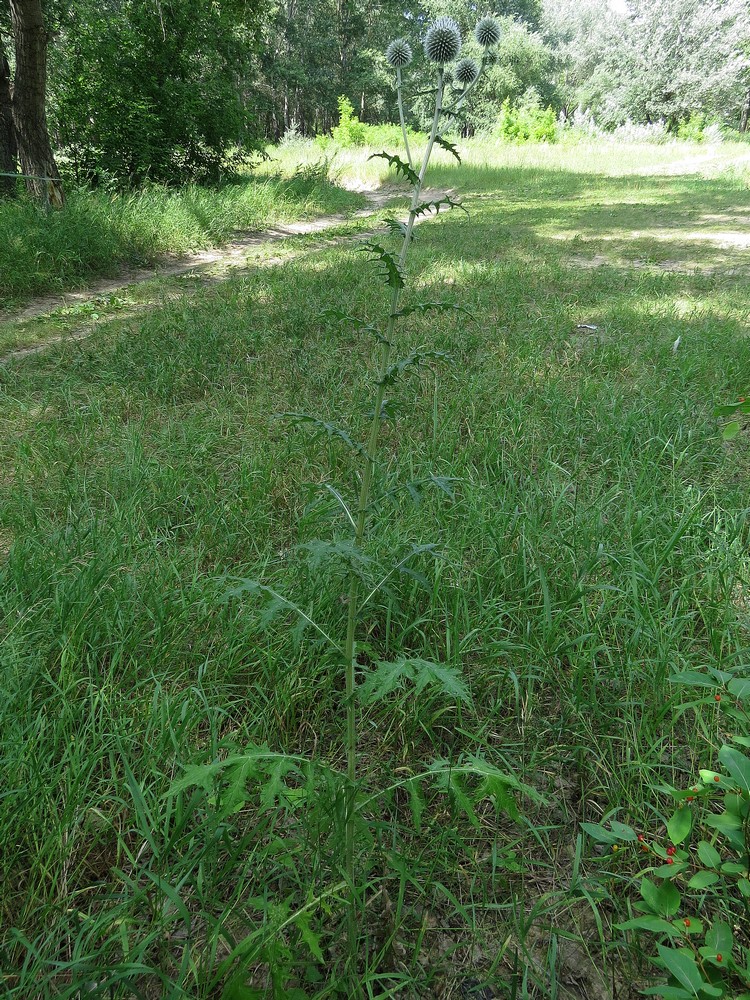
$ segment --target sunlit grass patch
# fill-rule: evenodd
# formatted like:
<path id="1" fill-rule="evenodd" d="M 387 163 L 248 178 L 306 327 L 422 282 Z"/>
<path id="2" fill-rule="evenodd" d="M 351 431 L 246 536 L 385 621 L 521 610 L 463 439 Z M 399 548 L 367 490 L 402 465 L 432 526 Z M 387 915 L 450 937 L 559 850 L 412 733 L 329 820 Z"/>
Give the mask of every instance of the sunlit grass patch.
<path id="1" fill-rule="evenodd" d="M 539 967 L 539 945 L 550 923 L 572 935 L 584 884 L 605 931 L 616 915 L 608 858 L 575 857 L 579 823 L 613 815 L 645 828 L 661 823 L 651 786 L 685 778 L 709 757 L 732 718 L 689 706 L 691 695 L 668 680 L 678 670 L 748 663 L 748 437 L 724 444 L 712 408 L 748 388 L 750 291 L 712 244 L 701 252 L 706 274 L 635 266 L 622 249 L 649 211 L 673 234 L 663 252 L 689 264 L 683 237 L 704 214 L 742 216 L 749 192 L 722 179 L 641 177 L 634 194 L 615 176 L 616 150 L 583 169 L 570 151 L 548 149 L 511 168 L 488 162 L 462 177 L 441 164 L 430 183 L 459 189 L 473 220 L 456 211 L 418 230 L 409 268 L 420 297 L 451 299 L 472 312 L 409 317 L 402 348 L 431 347 L 449 354 L 453 362 L 392 392 L 379 480 L 429 484 L 394 493 L 372 544 L 377 552 L 433 542 L 439 551 L 377 599 L 362 652 L 363 676 L 377 658 L 445 656 L 461 663 L 472 693 L 471 707 L 402 698 L 365 716 L 371 781 L 418 772 L 427 760 L 473 753 L 506 762 L 549 800 L 519 823 L 482 813 L 476 827 L 429 799 L 415 831 L 407 797 L 395 796 L 373 815 L 373 852 L 387 892 L 372 903 L 371 950 L 361 960 L 372 991 L 408 984 L 415 996 L 455 996 L 460 976 L 502 992 L 519 969 L 530 996 L 553 996 L 549 968 Z M 366 281 L 355 246 L 311 247 L 291 259 L 211 283 L 176 282 L 175 297 L 130 320 L 117 316 L 81 340 L 0 367 L 0 737 L 4 775 L 0 830 L 0 962 L 12 998 L 72 996 L 89 982 L 161 997 L 205 997 L 231 939 L 267 928 L 268 945 L 290 947 L 299 988 L 322 998 L 336 986 L 297 932 L 273 933 L 263 899 L 306 901 L 339 885 L 322 815 L 313 811 L 290 866 L 279 840 L 294 835 L 286 814 L 254 803 L 222 818 L 207 791 L 167 800 L 164 793 L 187 765 L 223 759 L 230 746 L 263 745 L 337 765 L 344 745 L 336 673 L 322 647 L 289 616 L 269 621 L 255 600 L 226 602 L 227 577 L 262 576 L 337 636 L 346 610 L 337 573 L 311 569 L 298 545 L 345 532 L 341 509 L 325 486 L 332 472 L 347 494 L 358 486 L 351 455 L 332 441 L 317 442 L 276 416 L 292 409 L 344 421 L 358 440 L 369 417 L 359 402 L 372 346 L 363 333 L 323 319 L 321 310 L 337 308 L 373 321 L 382 314 L 382 289 Z M 608 262 L 595 269 L 577 266 L 571 233 L 585 233 Z M 588 937 L 598 967 L 626 977 L 626 955 Z M 326 955 L 336 955 L 335 929 L 323 904 L 309 912 Z M 247 974 L 253 988 L 267 989 L 268 952 Z M 387 966 L 378 934 L 383 926 L 404 967 Z"/>

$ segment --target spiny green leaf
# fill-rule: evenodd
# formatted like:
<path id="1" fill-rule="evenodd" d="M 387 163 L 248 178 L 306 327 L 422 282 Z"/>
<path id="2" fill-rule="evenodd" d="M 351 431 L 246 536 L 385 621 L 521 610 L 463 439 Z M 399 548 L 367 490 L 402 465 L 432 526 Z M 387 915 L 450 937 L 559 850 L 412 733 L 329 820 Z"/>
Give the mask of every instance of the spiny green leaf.
<path id="1" fill-rule="evenodd" d="M 410 242 L 415 240 L 415 235 L 413 231 L 409 233 L 407 225 L 401 221 L 391 218 L 387 218 L 383 220 L 393 236 L 401 236 L 404 239 L 409 238 Z"/>
<path id="2" fill-rule="evenodd" d="M 396 256 L 392 254 L 376 243 L 371 241 L 366 241 L 358 249 L 370 253 L 373 257 L 375 261 L 383 266 L 383 277 L 387 285 L 393 288 L 402 289 L 405 283 L 401 266 Z"/>
<path id="3" fill-rule="evenodd" d="M 387 343 L 387 339 L 383 335 L 376 327 L 362 319 L 337 309 L 329 309 L 319 312 L 320 318 L 334 320 L 340 322 L 345 322 L 355 328 L 371 334 L 381 342 Z"/>
<path id="4" fill-rule="evenodd" d="M 425 806 L 424 796 L 421 789 L 420 783 L 416 779 L 411 779 L 405 784 L 409 797 L 409 802 L 416 833 L 421 835 L 422 831 L 422 817 Z"/>
<path id="5" fill-rule="evenodd" d="M 310 912 L 305 910 L 299 913 L 294 921 L 300 933 L 302 939 L 307 946 L 314 959 L 321 964 L 325 964 L 325 959 L 320 946 L 321 935 L 313 931 L 310 924 L 311 920 L 311 916 Z"/>
<path id="6" fill-rule="evenodd" d="M 402 308 L 397 312 L 393 314 L 397 317 L 405 317 L 417 313 L 424 313 L 432 311 L 441 312 L 458 311 L 471 316 L 470 310 L 463 306 L 457 304 L 444 302 L 434 301 L 436 302 L 424 302 Z"/>
<path id="7" fill-rule="evenodd" d="M 419 184 L 419 176 L 409 165 L 409 164 L 396 155 L 388 154 L 385 150 L 371 155 L 368 159 L 379 158 L 383 158 L 388 162 L 389 166 L 396 169 L 397 174 L 402 174 L 411 184 L 415 186 Z"/>
<path id="8" fill-rule="evenodd" d="M 415 683 L 416 694 L 420 694 L 427 688 L 434 689 L 460 702 L 471 702 L 470 694 L 458 668 L 417 658 L 411 659 L 404 658 L 394 661 L 379 661 L 374 669 L 368 672 L 364 681 L 359 688 L 359 694 L 364 702 L 370 704 L 381 700 L 402 688 L 408 682 Z"/>
<path id="9" fill-rule="evenodd" d="M 294 426 L 309 425 L 315 430 L 315 438 L 326 436 L 330 439 L 336 439 L 340 440 L 356 453 L 366 457 L 366 448 L 361 444 L 354 441 L 346 430 L 338 425 L 331 422 L 325 421 L 308 414 L 291 412 L 287 412 L 277 415 L 281 418 L 289 420 Z"/>
<path id="10" fill-rule="evenodd" d="M 381 380 L 381 384 L 385 386 L 393 384 L 405 373 L 411 369 L 418 370 L 426 366 L 428 361 L 439 361 L 446 362 L 450 361 L 450 357 L 443 352 L 434 350 L 417 349 L 387 368 Z"/>
<path id="11" fill-rule="evenodd" d="M 468 212 L 460 201 L 456 201 L 447 195 L 440 199 L 426 201 L 420 204 L 413 210 L 416 217 L 429 213 L 434 210 L 438 215 L 442 206 L 450 208 L 460 208 L 468 217 Z"/>
<path id="12" fill-rule="evenodd" d="M 455 157 L 459 164 L 461 163 L 461 157 L 455 144 L 447 140 L 440 135 L 436 135 L 434 139 L 435 143 Z"/>
<path id="13" fill-rule="evenodd" d="M 310 568 L 318 570 L 330 562 L 335 562 L 343 564 L 354 570 L 360 570 L 370 565 L 373 561 L 363 550 L 352 541 L 347 539 L 329 540 L 315 539 L 295 547 L 296 551 L 308 552 Z"/>

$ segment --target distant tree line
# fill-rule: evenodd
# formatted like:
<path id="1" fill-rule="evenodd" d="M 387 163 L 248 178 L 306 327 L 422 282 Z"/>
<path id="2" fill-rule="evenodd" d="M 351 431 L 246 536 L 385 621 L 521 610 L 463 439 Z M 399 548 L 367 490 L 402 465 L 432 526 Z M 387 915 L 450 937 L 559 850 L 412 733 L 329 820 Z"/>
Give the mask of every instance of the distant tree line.
<path id="1" fill-rule="evenodd" d="M 0 0 L 0 171 L 58 180 L 57 159 L 79 183 L 138 185 L 150 180 L 158 182 L 213 181 L 243 157 L 294 129 L 305 136 L 328 131 L 336 124 L 337 98 L 345 94 L 362 121 L 377 123 L 393 119 L 395 97 L 383 54 L 387 41 L 402 34 L 416 44 L 429 18 L 448 13 L 466 28 L 489 9 L 470 0 L 161 0 Z M 628 14 L 613 13 L 607 0 L 505 0 L 491 5 L 503 21 L 504 35 L 494 64 L 484 78 L 466 129 L 492 129 L 506 108 L 530 98 L 564 116 L 587 109 L 604 128 L 625 122 L 665 122 L 672 131 L 696 112 L 746 131 L 750 112 L 750 19 L 746 0 L 630 0 Z M 14 189 L 14 180 L 0 178 L 0 193 Z M 420 125 L 420 101 L 412 109 L 413 124 Z M 29 187 L 38 194 L 41 181 L 29 180 Z"/>

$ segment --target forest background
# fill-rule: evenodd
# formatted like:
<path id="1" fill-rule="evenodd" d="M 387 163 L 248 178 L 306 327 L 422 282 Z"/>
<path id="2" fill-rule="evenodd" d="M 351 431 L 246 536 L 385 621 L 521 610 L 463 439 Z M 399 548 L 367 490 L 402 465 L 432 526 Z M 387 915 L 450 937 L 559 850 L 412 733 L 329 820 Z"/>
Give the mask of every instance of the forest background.
<path id="1" fill-rule="evenodd" d="M 420 3 L 354 0 L 221 0 L 3 0 L 0 9 L 0 171 L 15 171 L 19 140 L 34 131 L 21 118 L 43 115 L 39 94 L 47 77 L 46 112 L 52 148 L 62 173 L 79 184 L 126 186 L 215 180 L 268 143 L 290 135 L 325 136 L 338 122 L 343 96 L 345 115 L 371 125 L 396 120 L 395 95 L 383 53 L 390 38 L 406 36 L 415 48 L 429 18 L 449 14 L 466 30 L 484 10 L 468 0 L 424 0 Z M 553 139 L 563 123 L 591 130 L 645 125 L 656 137 L 674 134 L 701 139 L 706 128 L 747 131 L 750 106 L 750 19 L 746 0 L 635 0 L 618 9 L 606 0 L 503 0 L 495 11 L 503 19 L 504 37 L 462 131 L 499 132 L 511 139 Z M 25 160 L 21 149 L 22 172 L 55 176 L 55 164 Z M 407 110 L 414 128 L 424 125 L 420 100 Z M 24 44 L 31 40 L 30 66 L 22 66 Z M 519 112 L 533 124 L 519 127 Z"/>

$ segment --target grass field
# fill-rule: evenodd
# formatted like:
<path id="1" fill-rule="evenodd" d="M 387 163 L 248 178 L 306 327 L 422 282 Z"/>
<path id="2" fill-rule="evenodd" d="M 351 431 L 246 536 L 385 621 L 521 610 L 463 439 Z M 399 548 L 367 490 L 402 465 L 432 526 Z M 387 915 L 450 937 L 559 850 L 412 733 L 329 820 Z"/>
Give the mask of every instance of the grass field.
<path id="1" fill-rule="evenodd" d="M 633 939 L 612 926 L 629 914 L 627 878 L 639 861 L 596 854 L 579 825 L 615 817 L 658 841 L 670 806 L 659 785 L 688 785 L 739 723 L 728 702 L 705 705 L 669 677 L 713 665 L 745 678 L 750 670 L 750 438 L 724 443 L 712 409 L 750 388 L 750 291 L 746 244 L 750 174 L 734 150 L 697 162 L 701 149 L 677 143 L 670 148 L 468 149 L 463 167 L 440 160 L 427 183 L 460 194 L 471 214 L 443 213 L 417 230 L 406 301 L 451 299 L 471 313 L 414 314 L 401 326 L 400 354 L 425 345 L 451 359 L 394 386 L 377 477 L 380 495 L 362 575 L 417 553 L 371 600 L 359 656 L 363 680 L 374 662 L 406 656 L 461 668 L 471 701 L 406 688 L 364 714 L 360 765 L 365 796 L 357 859 L 365 901 L 358 977 L 367 997 L 630 997 L 653 973 Z M 374 346 L 368 336 L 319 316 L 332 307 L 380 323 L 387 293 L 354 245 L 322 246 L 310 237 L 290 260 L 194 287 L 136 319 L 101 325 L 88 338 L 0 365 L 0 760 L 0 965 L 8 997 L 280 998 L 352 996 L 342 984 L 341 798 L 332 771 L 343 764 L 342 669 L 318 633 L 254 595 L 227 597 L 233 580 L 255 578 L 294 602 L 339 643 L 347 612 L 342 568 L 315 541 L 347 538 L 347 523 L 328 483 L 348 501 L 355 491 L 356 460 L 337 438 L 316 439 L 276 415 L 300 410 L 364 434 Z M 513 809 L 467 806 L 474 786 L 460 767 L 478 757 L 535 790 Z M 179 786 L 186 767 L 241 757 L 248 745 L 299 757 L 296 769 L 280 760 Z M 437 759 L 456 763 L 456 780 L 420 792 L 410 780 Z M 343 180 L 382 183 L 381 166 L 350 155 L 334 166 Z"/>
<path id="2" fill-rule="evenodd" d="M 96 277 L 115 275 L 125 267 L 152 265 L 166 254 L 182 254 L 223 243 L 237 230 L 263 229 L 274 224 L 360 207 L 362 199 L 332 184 L 313 169 L 284 177 L 267 168 L 260 174 L 230 183 L 217 190 L 193 186 L 171 191 L 157 186 L 132 194 L 80 191 L 70 191 L 64 209 L 47 215 L 31 202 L 0 202 L 0 311 L 37 295 L 79 287 Z"/>

